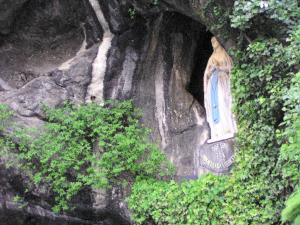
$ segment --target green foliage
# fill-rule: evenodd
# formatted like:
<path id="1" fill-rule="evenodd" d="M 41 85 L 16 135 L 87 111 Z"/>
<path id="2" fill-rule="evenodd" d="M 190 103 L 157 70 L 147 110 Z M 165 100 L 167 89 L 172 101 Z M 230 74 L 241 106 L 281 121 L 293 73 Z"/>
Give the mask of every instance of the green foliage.
<path id="1" fill-rule="evenodd" d="M 286 28 L 290 30 L 288 38 L 284 41 L 280 39 L 265 37 L 259 37 L 243 51 L 235 51 L 235 65 L 232 71 L 232 89 L 235 102 L 235 112 L 237 116 L 239 133 L 235 141 L 239 154 L 231 177 L 228 182 L 228 190 L 226 194 L 226 201 L 225 214 L 233 224 L 277 224 L 280 220 L 279 216 L 285 200 L 300 180 L 300 165 L 299 113 L 299 73 L 297 74 L 300 52 L 299 41 L 299 27 L 291 25 Z M 292 20 L 296 9 L 290 9 L 290 13 L 284 12 L 290 16 L 286 20 Z M 237 26 L 235 19 L 233 24 Z"/>
<path id="2" fill-rule="evenodd" d="M 223 5 L 223 1 L 217 0 L 207 0 L 209 1 L 205 1 L 205 3 L 201 10 L 201 17 L 205 19 L 206 25 L 209 29 L 210 31 L 217 30 L 221 29 L 225 27 L 230 27 L 229 13 L 230 14 L 232 9 L 229 7 L 224 7 Z"/>
<path id="3" fill-rule="evenodd" d="M 300 179 L 300 173 L 299 175 L 300 168 L 299 164 L 300 160 L 300 106 L 299 102 L 300 96 L 300 71 L 291 80 L 291 86 L 287 92 L 284 96 L 284 106 L 282 110 L 285 112 L 284 118 L 284 122 L 281 124 L 286 127 L 282 132 L 278 132 L 278 137 L 280 137 L 285 141 L 282 145 L 279 159 L 279 163 L 282 164 L 282 174 L 283 178 L 288 179 L 293 181 L 293 183 Z"/>
<path id="4" fill-rule="evenodd" d="M 133 215 L 133 219 L 136 224 L 147 224 L 152 221 L 156 224 L 172 224 L 176 225 L 181 224 L 188 224 L 192 225 L 197 224 L 222 224 L 222 218 L 224 202 L 224 197 L 226 186 L 226 182 L 227 176 L 220 177 L 209 174 L 209 175 L 201 177 L 198 180 L 189 182 L 185 181 L 180 185 L 173 181 L 168 182 L 158 181 L 153 179 L 143 180 L 137 180 L 132 189 L 132 194 L 127 200 L 129 203 L 129 207 Z"/>
<path id="5" fill-rule="evenodd" d="M 18 208 L 21 209 L 29 203 L 25 202 L 24 202 L 22 198 L 18 195 L 16 195 L 15 197 L 14 195 L 13 201 L 17 204 L 19 204 Z"/>
<path id="6" fill-rule="evenodd" d="M 300 190 L 299 190 L 292 195 L 290 197 L 286 202 L 286 207 L 282 212 L 282 222 L 284 223 L 288 221 L 291 222 L 295 221 L 294 222 L 295 225 L 300 224 Z"/>
<path id="7" fill-rule="evenodd" d="M 13 115 L 14 117 L 14 115 L 13 111 L 9 111 L 7 106 L 5 105 L 0 105 L 0 128 L 1 130 L 5 130 L 11 123 L 10 124 L 9 120 Z"/>
<path id="8" fill-rule="evenodd" d="M 263 17 L 278 21 L 285 25 L 289 26 L 297 24 L 297 18 L 299 15 L 299 11 L 295 10 L 297 7 L 297 0 L 287 0 L 283 1 L 273 0 L 264 1 L 260 0 L 239 0 L 234 2 L 234 9 L 231 17 L 232 27 L 238 28 L 242 30 L 248 29 L 255 25 L 256 19 L 259 17 Z"/>
<path id="9" fill-rule="evenodd" d="M 136 12 L 135 8 L 129 8 L 128 11 L 130 18 L 131 19 L 133 20 L 135 18 Z"/>
<path id="10" fill-rule="evenodd" d="M 146 135 L 150 132 L 139 123 L 140 113 L 132 107 L 131 102 L 116 103 L 111 101 L 106 103 L 106 107 L 100 107 L 96 104 L 78 106 L 67 102 L 63 108 L 55 109 L 44 106 L 46 117 L 48 121 L 44 126 L 44 130 L 36 133 L 28 133 L 28 131 L 23 129 L 17 129 L 13 135 L 18 141 L 16 147 L 11 145 L 12 142 L 8 139 L 4 144 L 1 153 L 12 154 L 14 159 L 18 159 L 18 166 L 27 171 L 31 176 L 34 183 L 48 185 L 56 194 L 55 200 L 58 204 L 52 209 L 56 212 L 69 209 L 67 202 L 84 187 L 92 185 L 94 187 L 109 188 L 111 183 L 121 184 L 123 174 L 128 178 L 138 176 L 142 177 L 147 176 L 157 177 L 166 175 L 171 168 L 162 152 L 152 144 L 146 140 Z M 1 106 L 4 112 L 1 114 L 1 118 L 8 119 L 10 113 L 7 113 L 5 106 Z M 92 151 L 93 145 L 98 142 L 97 151 Z M 30 135 L 35 137 L 31 139 Z M 13 147 L 17 149 L 12 151 Z"/>

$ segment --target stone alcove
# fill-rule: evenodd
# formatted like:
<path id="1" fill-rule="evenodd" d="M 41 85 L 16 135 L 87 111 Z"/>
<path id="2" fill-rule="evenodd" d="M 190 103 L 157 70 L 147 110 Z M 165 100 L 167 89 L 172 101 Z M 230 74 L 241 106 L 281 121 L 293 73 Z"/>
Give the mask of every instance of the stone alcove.
<path id="1" fill-rule="evenodd" d="M 13 88 L 20 88 L 31 80 L 57 68 L 61 64 L 75 56 L 82 46 L 82 44 L 91 45 L 91 42 L 99 41 L 101 36 L 101 29 L 95 24 L 90 24 L 92 14 L 89 15 L 88 5 L 86 1 L 72 0 L 53 0 L 49 1 L 35 0 L 25 1 L 21 4 L 12 5 L 11 7 L 17 7 L 16 11 L 12 15 L 13 19 L 6 33 L 0 31 L 0 52 L 1 56 L 0 65 L 0 77 L 8 83 Z M 8 8 L 4 15 L 9 14 L 12 9 Z M 91 29 L 99 32 L 92 34 Z M 88 40 L 84 41 L 88 35 Z"/>
<path id="2" fill-rule="evenodd" d="M 205 29 L 203 29 L 198 38 L 196 50 L 194 56 L 194 63 L 193 70 L 191 75 L 190 82 L 187 88 L 187 89 L 200 104 L 200 105 L 204 107 L 204 98 L 203 83 L 203 79 L 204 73 L 208 60 L 211 55 L 213 51 L 211 44 L 211 39 L 213 36 L 210 32 Z"/>

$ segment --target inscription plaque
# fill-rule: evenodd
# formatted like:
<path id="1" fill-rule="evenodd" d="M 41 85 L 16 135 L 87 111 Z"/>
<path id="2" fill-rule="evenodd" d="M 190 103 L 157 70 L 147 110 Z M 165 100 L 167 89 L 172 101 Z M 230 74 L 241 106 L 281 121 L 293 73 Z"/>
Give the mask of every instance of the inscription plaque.
<path id="1" fill-rule="evenodd" d="M 215 173 L 220 174 L 224 174 L 229 172 L 233 164 L 234 160 L 236 157 L 233 152 L 233 143 L 230 139 L 226 141 L 209 144 L 202 148 L 198 151 L 197 160 L 198 162 L 196 163 L 198 167 L 204 168 L 209 171 Z"/>

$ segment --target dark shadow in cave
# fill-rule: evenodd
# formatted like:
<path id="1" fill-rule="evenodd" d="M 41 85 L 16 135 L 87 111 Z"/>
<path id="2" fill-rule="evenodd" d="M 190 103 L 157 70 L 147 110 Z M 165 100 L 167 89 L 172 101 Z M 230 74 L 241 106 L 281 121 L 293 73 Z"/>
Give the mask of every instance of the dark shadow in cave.
<path id="1" fill-rule="evenodd" d="M 82 44 L 84 39 L 83 23 L 86 20 L 87 14 L 82 0 L 54 0 L 50 1 L 32 0 L 26 1 L 16 14 L 14 22 L 11 26 L 10 34 L 0 36 L 0 77 L 13 88 L 20 88 L 33 79 L 39 76 L 55 69 L 60 65 L 76 55 Z"/>
<path id="2" fill-rule="evenodd" d="M 213 49 L 211 43 L 212 34 L 204 28 L 202 32 L 200 34 L 197 41 L 197 47 L 195 51 L 194 58 L 194 62 L 193 71 L 191 76 L 189 85 L 188 85 L 187 89 L 200 104 L 204 107 L 204 94 L 203 81 L 204 73 L 208 60 L 211 55 L 213 51 Z"/>

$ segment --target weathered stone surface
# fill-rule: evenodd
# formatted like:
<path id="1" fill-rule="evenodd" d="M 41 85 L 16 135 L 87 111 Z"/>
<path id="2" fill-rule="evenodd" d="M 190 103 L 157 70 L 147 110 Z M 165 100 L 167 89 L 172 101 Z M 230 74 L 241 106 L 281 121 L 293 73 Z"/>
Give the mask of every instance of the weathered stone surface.
<path id="1" fill-rule="evenodd" d="M 202 24 L 206 25 L 213 24 L 217 24 L 219 15 L 215 14 L 213 10 L 214 6 L 208 5 L 212 1 L 206 0 L 163 0 L 156 2 L 159 4 L 154 4 L 153 0 L 141 0 L 135 3 L 136 7 L 139 11 L 141 13 L 145 15 L 154 14 L 158 12 L 167 11 L 173 11 L 178 12 L 197 21 Z M 224 26 L 216 28 L 217 27 L 210 28 L 210 32 L 218 38 L 227 50 L 236 44 L 235 40 L 239 34 L 235 29 L 231 28 L 229 24 L 224 25 Z M 216 6 L 220 6 L 225 9 L 233 6 L 234 1 L 232 0 L 219 1 Z M 207 12 L 204 14 L 203 12 Z"/>
<path id="2" fill-rule="evenodd" d="M 14 21 L 18 11 L 28 0 L 1 0 L 0 3 L 0 34 L 6 35 L 10 33 L 11 29 L 11 27 Z"/>
<path id="3" fill-rule="evenodd" d="M 177 167 L 178 176 L 181 176 L 193 173 L 193 154 L 195 147 L 205 141 L 207 133 L 207 126 L 203 117 L 203 113 L 202 108 L 197 101 L 193 101 L 193 97 L 186 89 L 191 75 L 192 69 L 194 51 L 196 46 L 196 37 L 199 32 L 198 28 L 188 34 L 184 33 L 185 28 L 192 25 L 187 19 L 186 24 L 175 28 L 170 25 L 185 18 L 178 15 L 171 15 L 161 16 L 155 21 L 157 28 L 153 29 L 149 43 L 149 51 L 145 54 L 144 59 L 145 64 L 141 66 L 139 74 L 144 77 L 137 81 L 134 98 L 138 105 L 145 112 L 144 123 L 153 130 L 152 141 L 160 140 L 161 146 L 165 151 L 169 158 Z"/>
<path id="4" fill-rule="evenodd" d="M 59 0 L 47 1 L 31 0 L 23 6 L 22 10 L 15 16 L 12 26 L 12 32 L 0 41 L 0 52 L 1 56 L 0 65 L 0 77 L 13 87 L 18 88 L 27 83 L 34 78 L 38 77 L 42 74 L 55 69 L 61 64 L 74 56 L 81 49 L 84 38 L 86 40 L 85 44 L 90 46 L 100 41 L 102 33 L 97 21 L 94 17 L 92 9 L 83 1 L 76 0 L 72 1 L 65 1 Z M 12 2 L 11 7 L 15 6 Z"/>
<path id="5" fill-rule="evenodd" d="M 9 106 L 16 114 L 19 119 L 18 122 L 26 124 L 29 126 L 35 126 L 39 127 L 43 123 L 44 115 L 41 107 L 41 103 L 54 107 L 59 106 L 64 100 L 71 100 L 77 103 L 84 102 L 86 90 L 91 78 L 91 61 L 96 57 L 97 46 L 95 46 L 77 56 L 70 62 L 69 68 L 56 69 L 37 78 L 31 81 L 19 89 L 12 89 L 0 93 L 0 102 Z"/>

